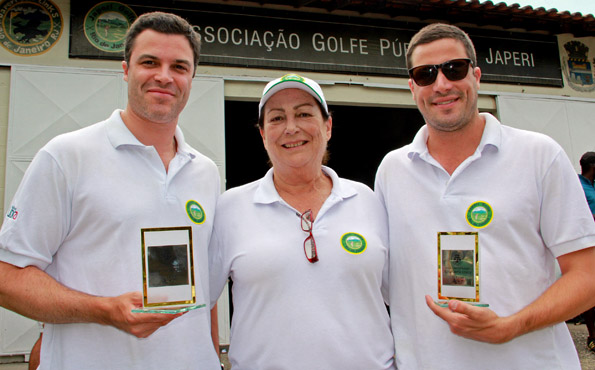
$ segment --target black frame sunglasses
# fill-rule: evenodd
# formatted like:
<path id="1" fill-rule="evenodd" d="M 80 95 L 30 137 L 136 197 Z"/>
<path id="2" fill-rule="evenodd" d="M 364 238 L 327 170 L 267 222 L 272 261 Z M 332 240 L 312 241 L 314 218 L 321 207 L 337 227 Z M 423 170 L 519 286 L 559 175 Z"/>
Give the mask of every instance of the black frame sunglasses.
<path id="1" fill-rule="evenodd" d="M 436 81 L 440 68 L 446 78 L 451 81 L 458 81 L 464 79 L 468 73 L 469 65 L 474 66 L 470 58 L 462 58 L 460 59 L 453 59 L 437 65 L 422 65 L 409 69 L 409 75 L 418 86 L 427 86 L 432 84 Z"/>

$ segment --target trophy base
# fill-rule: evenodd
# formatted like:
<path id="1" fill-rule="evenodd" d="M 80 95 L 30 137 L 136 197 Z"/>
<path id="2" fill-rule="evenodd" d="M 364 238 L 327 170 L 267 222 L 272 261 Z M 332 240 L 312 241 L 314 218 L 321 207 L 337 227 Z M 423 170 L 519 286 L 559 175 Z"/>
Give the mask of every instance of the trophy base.
<path id="1" fill-rule="evenodd" d="M 130 310 L 134 313 L 155 313 L 172 314 L 176 314 L 189 311 L 200 308 L 206 307 L 206 304 L 199 304 L 195 305 L 180 307 L 172 307 L 156 308 L 158 307 L 153 308 L 151 307 L 137 308 Z"/>
<path id="2" fill-rule="evenodd" d="M 489 304 L 485 303 L 474 302 L 470 302 L 462 301 L 462 302 L 478 307 L 489 307 Z M 442 307 L 448 307 L 448 301 L 443 300 L 441 301 L 435 301 L 436 304 Z"/>

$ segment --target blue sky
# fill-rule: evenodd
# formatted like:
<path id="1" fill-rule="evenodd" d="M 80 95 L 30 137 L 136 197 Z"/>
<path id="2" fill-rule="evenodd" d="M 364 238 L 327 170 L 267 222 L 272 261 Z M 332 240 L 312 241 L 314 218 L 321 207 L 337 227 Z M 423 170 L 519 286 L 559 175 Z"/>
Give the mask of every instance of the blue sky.
<path id="1" fill-rule="evenodd" d="M 570 11 L 571 13 L 580 12 L 584 15 L 589 14 L 595 14 L 595 0 L 524 0 L 510 1 L 502 1 L 509 5 L 516 3 L 522 6 L 530 5 L 534 8 L 543 7 L 547 9 L 555 8 L 559 11 Z M 495 4 L 502 2 L 498 0 L 491 0 Z"/>

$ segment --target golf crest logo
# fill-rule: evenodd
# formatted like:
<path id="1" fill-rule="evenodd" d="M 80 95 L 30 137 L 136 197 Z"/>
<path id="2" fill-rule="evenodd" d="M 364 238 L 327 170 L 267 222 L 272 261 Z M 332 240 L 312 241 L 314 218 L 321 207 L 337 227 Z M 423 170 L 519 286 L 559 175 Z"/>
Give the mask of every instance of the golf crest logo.
<path id="1" fill-rule="evenodd" d="M 124 49 L 125 38 L 127 30 L 137 17 L 133 10 L 126 5 L 118 2 L 107 1 L 99 3 L 89 10 L 84 19 L 84 33 L 88 41 L 96 48 L 105 52 L 122 52 Z"/>
<path id="2" fill-rule="evenodd" d="M 57 6 L 51 0 L 7 0 L 0 3 L 0 44 L 11 53 L 20 56 L 31 56 L 43 54 L 52 48 L 59 39 L 62 33 L 63 25 L 62 16 Z"/>
<path id="3" fill-rule="evenodd" d="M 487 226 L 492 221 L 493 215 L 492 207 L 487 203 L 482 201 L 478 201 L 471 204 L 467 210 L 466 215 L 466 220 L 472 227 L 477 228 L 483 228 Z"/>
<path id="4" fill-rule="evenodd" d="M 364 252 L 367 246 L 365 238 L 361 235 L 357 233 L 352 232 L 344 233 L 341 239 L 341 246 L 348 252 L 352 254 L 360 254 Z"/>
<path id="5" fill-rule="evenodd" d="M 197 201 L 193 200 L 189 200 L 186 204 L 186 211 L 189 218 L 196 224 L 201 224 L 205 222 L 206 216 L 204 209 L 202 207 Z"/>

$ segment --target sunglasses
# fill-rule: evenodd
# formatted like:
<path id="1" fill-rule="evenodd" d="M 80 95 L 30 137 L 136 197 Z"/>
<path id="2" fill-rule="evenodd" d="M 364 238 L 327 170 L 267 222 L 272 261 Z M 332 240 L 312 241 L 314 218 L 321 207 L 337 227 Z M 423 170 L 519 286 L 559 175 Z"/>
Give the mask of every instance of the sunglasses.
<path id="1" fill-rule="evenodd" d="M 427 86 L 432 84 L 436 81 L 440 68 L 446 78 L 451 81 L 457 81 L 461 80 L 467 76 L 469 67 L 473 62 L 469 59 L 465 58 L 463 59 L 453 59 L 437 65 L 422 65 L 409 69 L 409 75 L 418 86 Z"/>
<path id="2" fill-rule="evenodd" d="M 312 231 L 313 218 L 311 209 L 306 211 L 300 215 L 301 223 L 302 230 L 310 234 L 309 235 L 304 242 L 304 250 L 307 258 L 310 263 L 314 263 L 318 261 L 318 257 L 316 247 L 316 245 Z"/>

